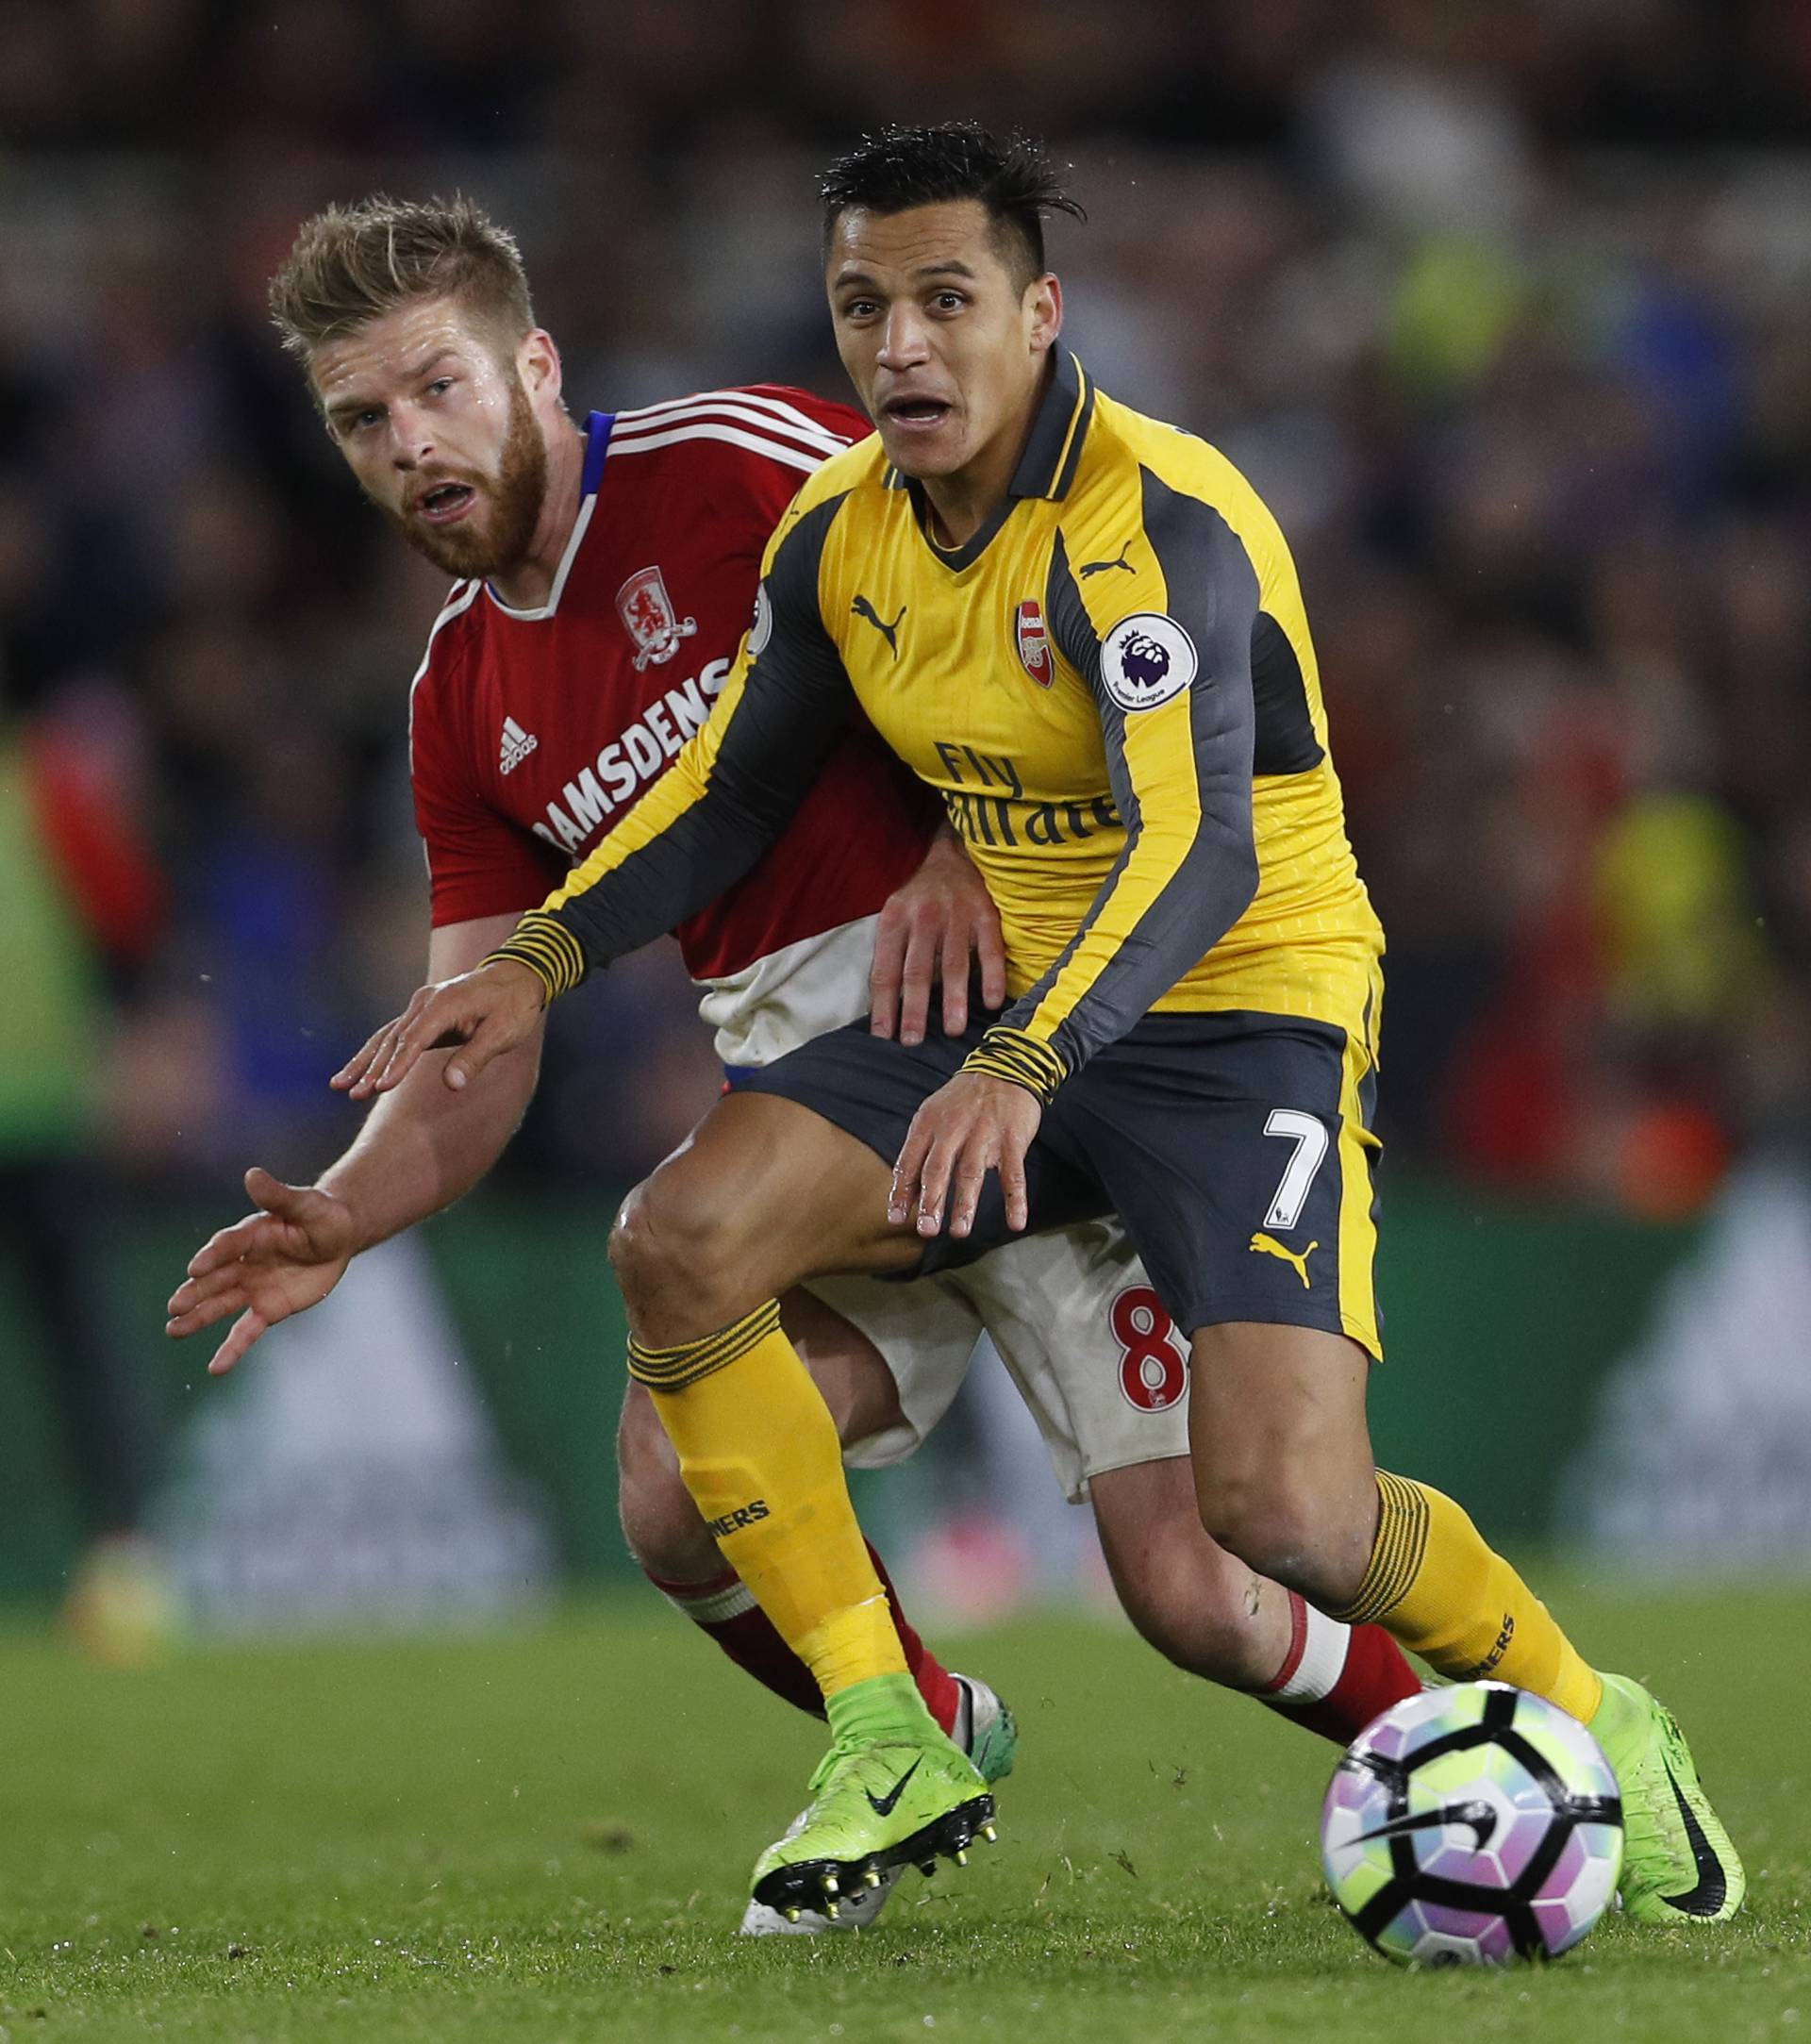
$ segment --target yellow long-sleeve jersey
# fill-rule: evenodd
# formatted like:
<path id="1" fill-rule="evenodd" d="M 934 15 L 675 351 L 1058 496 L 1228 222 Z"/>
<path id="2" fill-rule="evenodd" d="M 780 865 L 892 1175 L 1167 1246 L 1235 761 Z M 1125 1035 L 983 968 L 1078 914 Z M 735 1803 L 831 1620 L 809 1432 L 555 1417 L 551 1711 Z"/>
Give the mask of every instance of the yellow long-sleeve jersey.
<path id="1" fill-rule="evenodd" d="M 803 796 L 844 725 L 850 689 L 883 739 L 942 799 L 1002 913 L 1013 1005 L 972 1061 L 1049 1092 L 1147 1011 L 1261 1010 L 1356 1026 L 1365 1016 L 1383 940 L 1346 838 L 1314 653 L 1293 562 L 1273 518 L 1234 466 L 1205 442 L 1098 394 L 1072 356 L 1056 361 L 1007 499 L 978 533 L 955 551 L 933 543 L 915 490 L 889 467 L 877 436 L 831 459 L 806 483 L 768 546 L 755 620 L 713 716 L 665 776 L 511 940 L 557 991 L 696 910 L 750 865 Z"/>

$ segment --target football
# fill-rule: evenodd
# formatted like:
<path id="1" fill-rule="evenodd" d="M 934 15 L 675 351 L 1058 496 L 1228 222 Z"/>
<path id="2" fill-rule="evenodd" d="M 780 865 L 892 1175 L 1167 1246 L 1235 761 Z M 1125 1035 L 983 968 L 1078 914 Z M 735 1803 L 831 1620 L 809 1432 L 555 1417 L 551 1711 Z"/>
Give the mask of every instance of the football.
<path id="1" fill-rule="evenodd" d="M 1479 1682 L 1427 1691 L 1398 1703 L 1376 1720 L 1341 1757 L 1324 1799 L 1321 1820 L 1322 1865 L 1333 1896 L 1354 1928 L 1383 1956 L 1406 1966 L 1489 1965 L 1556 1957 L 1587 1935 L 1615 1891 L 1624 1841 L 1616 1777 L 1589 1731 L 1557 1706 L 1504 1684 Z"/>

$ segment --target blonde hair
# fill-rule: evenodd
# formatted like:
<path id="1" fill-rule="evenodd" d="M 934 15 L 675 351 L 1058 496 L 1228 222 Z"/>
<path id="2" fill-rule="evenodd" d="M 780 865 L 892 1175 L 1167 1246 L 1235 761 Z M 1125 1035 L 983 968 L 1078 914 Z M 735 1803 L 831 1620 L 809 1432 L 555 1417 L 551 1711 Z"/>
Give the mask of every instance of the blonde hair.
<path id="1" fill-rule="evenodd" d="M 516 240 L 472 201 L 457 194 L 451 200 L 404 201 L 378 193 L 349 206 L 331 205 L 306 222 L 268 290 L 271 314 L 286 350 L 305 362 L 313 350 L 413 301 L 438 296 L 455 296 L 513 345 L 535 325 L 528 288 Z"/>

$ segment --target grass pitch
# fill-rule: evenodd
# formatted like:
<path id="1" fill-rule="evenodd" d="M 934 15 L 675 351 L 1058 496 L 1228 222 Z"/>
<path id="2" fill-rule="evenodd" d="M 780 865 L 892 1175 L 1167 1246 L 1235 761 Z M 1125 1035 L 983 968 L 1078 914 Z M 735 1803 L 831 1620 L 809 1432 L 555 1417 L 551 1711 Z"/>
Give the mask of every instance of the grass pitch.
<path id="1" fill-rule="evenodd" d="M 1077 1620 L 1023 1622 L 963 1643 L 951 1658 L 997 1683 L 1024 1725 L 1021 1768 L 1002 1792 L 1003 1844 L 956 1876 L 906 1877 L 875 1932 L 856 1938 L 739 1941 L 731 1936 L 752 1858 L 797 1808 L 819 1731 L 754 1689 L 652 1600 L 573 1611 L 544 1630 L 477 1639 L 195 1650 L 143 1674 L 103 1673 L 21 1629 L 0 1637 L 6 1758 L 0 1779 L 0 2039 L 485 2039 L 1007 2040 L 1338 2039 L 1340 2044 L 1610 2036 L 1660 2044 L 1811 2038 L 1811 1780 L 1803 1701 L 1811 1676 L 1811 1590 L 1693 1597 L 1563 1594 L 1562 1605 L 1586 1650 L 1653 1681 L 1677 1711 L 1752 1870 L 1750 1914 L 1721 1933 L 1642 1932 L 1612 1919 L 1557 1968 L 1494 1974 L 1401 1974 L 1368 1953 L 1321 1896 L 1312 1836 L 1333 1749 L 1167 1669 L 1121 1630 Z"/>

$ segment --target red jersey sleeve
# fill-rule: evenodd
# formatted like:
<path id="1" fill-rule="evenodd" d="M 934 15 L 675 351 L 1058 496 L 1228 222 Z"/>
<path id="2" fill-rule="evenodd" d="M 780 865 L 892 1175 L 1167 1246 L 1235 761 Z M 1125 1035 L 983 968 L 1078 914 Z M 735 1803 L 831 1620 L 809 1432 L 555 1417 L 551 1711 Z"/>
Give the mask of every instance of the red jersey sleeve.
<path id="1" fill-rule="evenodd" d="M 461 706 L 457 690 L 449 685 L 457 653 L 445 645 L 441 627 L 454 613 L 452 603 L 437 624 L 410 697 L 409 764 L 416 823 L 424 846 L 430 888 L 432 927 L 439 928 L 486 916 L 519 913 L 537 905 L 566 872 L 566 859 L 500 815 L 487 802 L 474 775 L 475 754 L 468 704 Z"/>

